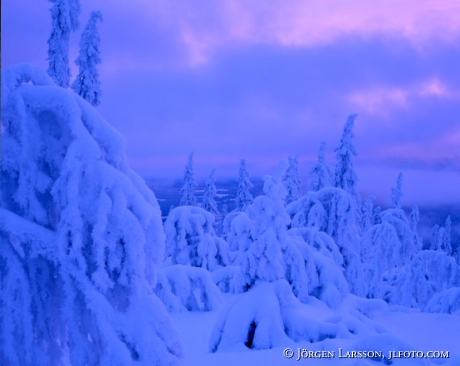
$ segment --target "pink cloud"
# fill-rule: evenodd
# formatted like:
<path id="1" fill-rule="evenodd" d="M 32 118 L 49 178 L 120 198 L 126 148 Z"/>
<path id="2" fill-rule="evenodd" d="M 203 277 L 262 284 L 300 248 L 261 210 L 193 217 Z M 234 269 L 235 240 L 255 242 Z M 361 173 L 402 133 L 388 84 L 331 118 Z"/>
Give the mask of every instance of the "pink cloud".
<path id="1" fill-rule="evenodd" d="M 352 91 L 346 98 L 351 105 L 358 110 L 365 111 L 371 114 L 385 116 L 394 108 L 408 108 L 412 106 L 412 101 L 416 98 L 427 98 L 460 99 L 460 91 L 453 90 L 440 80 L 436 78 L 433 78 L 407 87 L 375 86 L 364 90 Z"/>
<path id="2" fill-rule="evenodd" d="M 268 2 L 252 0 L 225 0 L 217 2 L 206 2 L 195 0 L 170 1 L 166 0 L 155 1 L 137 0 L 143 7 L 148 8 L 157 20 L 179 29 L 183 41 L 189 51 L 191 64 L 201 64 L 207 61 L 214 49 L 230 43 L 273 43 L 288 46 L 298 46 L 313 45 L 332 41 L 343 34 L 357 34 L 365 37 L 380 34 L 393 34 L 405 37 L 415 44 L 421 44 L 434 38 L 452 42 L 460 33 L 460 3 L 456 0 L 373 0 L 356 0 L 352 1 L 334 0 L 309 1 L 299 0 L 272 0 Z"/>

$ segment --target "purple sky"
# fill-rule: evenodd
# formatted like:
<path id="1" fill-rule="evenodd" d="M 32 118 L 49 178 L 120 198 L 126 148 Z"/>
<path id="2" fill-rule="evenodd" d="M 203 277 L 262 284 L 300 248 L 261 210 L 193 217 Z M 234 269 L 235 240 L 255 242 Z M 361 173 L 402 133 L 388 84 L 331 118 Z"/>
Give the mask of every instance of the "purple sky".
<path id="1" fill-rule="evenodd" d="M 374 193 L 383 204 L 388 203 L 390 190 L 399 171 L 405 172 L 405 204 L 460 203 L 460 15 L 460 2 L 456 0 L 303 0 L 239 1 L 172 0 L 82 0 L 81 27 L 71 38 L 71 61 L 77 57 L 79 35 L 92 10 L 101 9 L 105 20 L 100 26 L 103 63 L 99 66 L 104 95 L 99 111 L 127 139 L 127 153 L 132 168 L 146 177 L 181 177 L 189 152 L 194 150 L 197 175 L 202 178 L 217 166 L 217 177 L 237 176 L 239 158 L 247 158 L 251 176 L 271 174 L 279 161 L 289 155 L 300 154 L 301 174 L 305 176 L 322 140 L 327 141 L 329 163 L 335 164 L 333 150 L 339 141 L 343 126 L 349 113 L 358 113 L 355 133 L 359 156 L 356 161 L 359 178 L 359 189 L 363 195 Z M 31 62 L 46 68 L 47 42 L 50 31 L 50 2 L 33 0 L 4 0 L 2 4 L 2 67 L 19 62 Z"/>

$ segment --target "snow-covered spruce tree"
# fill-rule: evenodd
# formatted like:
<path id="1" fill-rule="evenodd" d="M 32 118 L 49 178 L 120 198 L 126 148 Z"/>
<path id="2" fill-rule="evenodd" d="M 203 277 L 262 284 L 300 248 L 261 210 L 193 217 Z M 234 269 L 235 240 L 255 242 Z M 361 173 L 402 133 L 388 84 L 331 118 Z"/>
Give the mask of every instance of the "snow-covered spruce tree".
<path id="1" fill-rule="evenodd" d="M 374 223 L 373 216 L 374 212 L 373 201 L 375 200 L 375 196 L 371 195 L 369 196 L 368 196 L 362 208 L 363 213 L 362 214 L 362 223 L 363 233 L 366 233 Z"/>
<path id="2" fill-rule="evenodd" d="M 410 262 L 410 261 L 417 253 L 419 249 L 414 241 L 413 233 L 403 211 L 399 209 L 388 209 L 381 213 L 382 222 L 371 227 L 365 234 L 362 240 L 361 248 L 361 258 L 363 265 L 363 271 L 362 278 L 363 282 L 366 286 L 366 296 L 370 298 L 382 298 L 387 299 L 386 297 L 391 290 L 392 283 L 389 279 L 400 274 L 402 267 Z"/>
<path id="3" fill-rule="evenodd" d="M 289 340 L 285 332 L 284 320 L 281 315 L 281 308 L 280 303 L 283 293 L 290 294 L 289 301 L 295 301 L 288 284 L 284 281 L 284 269 L 282 248 L 286 237 L 286 229 L 289 219 L 284 212 L 284 199 L 286 191 L 281 182 L 282 175 L 287 167 L 287 162 L 277 180 L 272 177 L 267 177 L 264 186 L 265 195 L 257 197 L 247 209 L 246 213 L 234 212 L 233 228 L 241 232 L 248 230 L 252 232 L 254 242 L 239 242 L 240 250 L 236 263 L 242 268 L 249 291 L 241 295 L 223 310 L 211 336 L 210 351 L 224 350 L 234 347 L 244 347 L 260 349 L 273 347 Z M 250 216 L 256 220 L 250 220 Z"/>
<path id="4" fill-rule="evenodd" d="M 158 296 L 163 302 L 169 311 L 208 311 L 216 309 L 222 303 L 222 295 L 220 290 L 216 285 L 210 273 L 202 268 L 182 265 L 178 265 L 166 266 L 158 270 L 158 278 L 155 291 Z"/>
<path id="5" fill-rule="evenodd" d="M 402 189 L 403 179 L 403 173 L 399 172 L 401 173 L 398 174 L 396 187 L 391 188 L 391 204 L 392 208 L 401 209 L 402 207 L 402 201 L 403 193 Z"/>
<path id="6" fill-rule="evenodd" d="M 216 236 L 213 228 L 214 216 L 202 208 L 193 206 L 182 206 L 173 209 L 169 214 L 164 224 L 166 236 L 166 260 L 163 266 L 158 272 L 158 282 L 155 291 L 165 304 L 169 310 L 212 310 L 220 303 L 221 294 L 208 271 L 213 271 L 229 264 L 229 253 L 227 243 L 222 239 Z"/>
<path id="7" fill-rule="evenodd" d="M 332 187 L 326 187 L 316 192 L 310 191 L 303 197 L 297 201 L 292 203 L 286 207 L 286 212 L 290 215 L 292 228 L 313 228 L 324 232 L 332 238 L 338 246 L 343 256 L 344 260 L 343 266 L 346 278 L 350 286 L 352 292 L 359 295 L 363 294 L 364 288 L 361 277 L 360 247 L 359 243 L 360 221 L 358 217 L 355 199 L 343 189 Z"/>
<path id="8" fill-rule="evenodd" d="M 436 224 L 432 227 L 431 232 L 431 240 L 429 249 L 434 250 L 438 250 L 441 248 L 442 238 L 442 232 L 440 235 L 440 230 L 441 230 L 440 226 L 437 224 Z"/>
<path id="9" fill-rule="evenodd" d="M 313 229 L 308 233 L 301 230 L 288 236 L 287 228 L 289 219 L 284 210 L 284 199 L 286 191 L 281 182 L 287 164 L 272 177 L 265 177 L 264 195 L 258 196 L 245 212 L 235 212 L 232 222 L 232 231 L 238 232 L 239 255 L 235 263 L 239 265 L 245 275 L 246 292 L 238 295 L 222 309 L 212 332 L 210 340 L 211 352 L 250 348 L 255 349 L 265 349 L 290 344 L 294 341 L 302 341 L 318 342 L 327 338 L 344 337 L 349 338 L 357 334 L 369 334 L 375 332 L 373 326 L 368 323 L 361 314 L 351 314 L 350 309 L 355 313 L 360 306 L 354 302 L 352 306 L 341 309 L 340 315 L 330 322 L 323 318 L 319 319 L 316 315 L 318 308 L 332 315 L 331 310 L 322 302 L 308 296 L 309 279 L 306 273 L 313 275 L 311 286 L 319 290 L 321 285 L 328 286 L 330 291 L 327 296 L 335 297 L 336 286 L 348 288 L 340 267 L 336 265 L 335 260 L 341 261 L 341 256 L 332 239 L 324 240 L 327 236 L 324 232 L 321 239 L 316 237 Z M 304 234 L 313 242 L 317 249 L 309 246 L 303 239 Z M 308 305 L 302 304 L 296 296 L 301 295 Z"/>
<path id="10" fill-rule="evenodd" d="M 180 202 L 180 206 L 197 206 L 197 200 L 195 196 L 195 191 L 196 185 L 194 177 L 193 156 L 193 151 L 189 156 L 188 162 L 187 162 L 184 174 L 183 185 L 181 192 L 182 196 Z"/>
<path id="11" fill-rule="evenodd" d="M 289 156 L 289 166 L 282 180 L 284 186 L 287 192 L 285 200 L 286 205 L 299 199 L 302 195 L 302 184 L 299 173 L 298 164 L 298 157 Z"/>
<path id="12" fill-rule="evenodd" d="M 205 268 L 208 270 L 213 270 L 219 266 L 224 266 L 228 264 L 228 253 L 226 241 L 216 236 L 213 226 L 214 216 L 202 208 L 193 206 L 182 206 L 173 209 L 168 216 L 164 224 L 166 239 L 166 254 L 169 258 L 172 264 L 179 264 Z"/>
<path id="13" fill-rule="evenodd" d="M 379 206 L 378 206 L 374 208 L 373 215 L 373 225 L 382 223 L 382 219 L 381 216 L 382 212 L 382 208 Z"/>
<path id="14" fill-rule="evenodd" d="M 182 353 L 177 334 L 164 306 L 154 293 L 152 288 L 156 280 L 156 266 L 163 256 L 164 237 L 159 206 L 154 195 L 140 178 L 128 168 L 124 153 L 124 141 L 87 102 L 70 91 L 56 86 L 46 73 L 31 65 L 17 65 L 5 71 L 2 78 L 2 99 L 3 145 L 1 171 L 0 248 L 0 365 L 131 365 L 176 365 Z"/>
<path id="15" fill-rule="evenodd" d="M 310 180 L 309 191 L 317 191 L 323 188 L 333 186 L 333 181 L 334 177 L 332 171 L 326 162 L 325 154 L 326 148 L 326 144 L 323 140 L 320 145 L 318 156 L 318 161 L 309 169 Z"/>
<path id="16" fill-rule="evenodd" d="M 444 251 L 449 255 L 453 254 L 451 243 L 451 219 L 450 214 L 446 219 L 445 224 L 444 231 L 443 233 L 441 246 Z"/>
<path id="17" fill-rule="evenodd" d="M 401 243 L 401 249 L 400 253 L 399 258 L 400 265 L 406 264 L 419 252 L 420 248 L 416 244 L 416 243 L 413 239 L 413 233 L 410 227 L 410 223 L 402 209 L 388 209 L 381 213 L 382 221 L 390 224 L 394 227 L 397 233 L 399 239 Z"/>
<path id="18" fill-rule="evenodd" d="M 443 251 L 427 250 L 422 250 L 417 254 L 405 268 L 405 270 L 397 279 L 394 290 L 390 298 L 391 303 L 423 309 L 429 304 L 429 311 L 443 311 L 442 308 L 436 307 L 434 303 L 430 301 L 434 295 L 455 287 L 460 287 L 460 267 L 453 258 Z"/>
<path id="19" fill-rule="evenodd" d="M 309 296 L 313 296 L 324 302 L 332 309 L 337 309 L 349 292 L 349 286 L 345 277 L 343 269 L 344 259 L 337 245 L 331 237 L 325 233 L 314 228 L 292 228 L 287 233 L 289 237 L 287 244 L 287 248 L 284 252 L 285 264 L 285 278 L 291 285 L 293 292 L 300 301 L 309 303 Z"/>
<path id="20" fill-rule="evenodd" d="M 420 212 L 417 205 L 413 205 L 412 208 L 410 216 L 411 220 L 411 228 L 414 233 L 418 232 L 417 231 L 418 224 L 420 220 Z"/>
<path id="21" fill-rule="evenodd" d="M 226 233 L 225 229 L 224 224 L 225 219 L 228 213 L 228 208 L 227 204 L 223 204 L 221 208 L 221 213 L 220 218 L 218 222 L 218 227 L 217 232 L 220 237 L 225 238 Z"/>
<path id="22" fill-rule="evenodd" d="M 70 32 L 78 29 L 79 23 L 78 19 L 80 12 L 80 4 L 79 0 L 48 0 L 54 4 L 50 8 L 52 19 L 52 29 L 51 34 L 48 40 L 48 60 L 49 62 L 48 73 L 57 84 L 62 87 L 68 87 L 70 79 L 69 56 L 69 46 Z"/>
<path id="23" fill-rule="evenodd" d="M 423 311 L 429 312 L 436 313 L 445 313 L 450 314 L 455 313 L 460 315 L 460 286 L 452 287 L 446 290 L 436 293 L 428 302 Z"/>
<path id="24" fill-rule="evenodd" d="M 213 169 L 210 174 L 205 184 L 205 188 L 202 201 L 202 208 L 211 213 L 215 215 L 219 213 L 216 202 L 215 198 L 217 193 L 215 182 L 215 169 Z"/>
<path id="25" fill-rule="evenodd" d="M 273 281 L 284 278 L 283 249 L 285 243 L 287 227 L 289 223 L 289 216 L 285 213 L 283 201 L 287 193 L 281 181 L 282 177 L 287 169 L 287 162 L 284 162 L 282 175 L 274 177 L 266 177 L 264 185 L 264 195 L 257 197 L 251 205 L 247 207 L 246 214 L 255 226 L 251 230 L 254 240 L 254 245 L 246 245 L 243 249 L 240 242 L 240 251 L 237 262 L 247 276 L 249 287 L 253 286 L 258 280 L 265 281 Z M 261 262 L 259 258 L 265 258 Z"/>
<path id="26" fill-rule="evenodd" d="M 417 249 L 417 251 L 421 249 L 422 247 L 422 242 L 420 237 L 418 234 L 418 224 L 420 220 L 420 213 L 417 205 L 413 205 L 410 216 L 411 222 L 411 228 L 414 235 L 414 244 Z"/>
<path id="27" fill-rule="evenodd" d="M 241 158 L 240 164 L 238 184 L 237 192 L 236 197 L 236 211 L 243 211 L 253 202 L 253 197 L 249 190 L 253 187 L 253 185 L 249 178 L 249 173 L 248 175 L 246 160 Z"/>
<path id="28" fill-rule="evenodd" d="M 78 94 L 94 106 L 100 105 L 101 95 L 101 88 L 99 78 L 99 73 L 97 69 L 97 64 L 101 63 L 100 50 L 100 39 L 97 24 L 98 21 L 102 21 L 102 15 L 100 11 L 93 11 L 90 16 L 90 18 L 82 34 L 80 42 L 80 52 L 78 58 L 74 61 L 79 68 L 79 72 L 71 87 Z"/>
<path id="29" fill-rule="evenodd" d="M 344 128 L 340 144 L 335 150 L 337 161 L 335 172 L 335 186 L 344 190 L 354 198 L 359 205 L 360 202 L 360 197 L 356 187 L 358 179 L 354 169 L 354 159 L 358 154 L 354 142 L 354 135 L 353 131 L 355 120 L 358 114 L 354 114 L 349 116 L 345 125 Z"/>

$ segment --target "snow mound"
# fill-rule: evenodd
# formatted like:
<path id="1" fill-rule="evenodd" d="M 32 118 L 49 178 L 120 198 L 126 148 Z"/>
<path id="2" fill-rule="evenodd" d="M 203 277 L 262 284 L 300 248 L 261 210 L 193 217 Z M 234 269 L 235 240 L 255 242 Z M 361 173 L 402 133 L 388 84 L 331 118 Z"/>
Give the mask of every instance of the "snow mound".
<path id="1" fill-rule="evenodd" d="M 335 313 L 323 303 L 313 298 L 309 298 L 304 305 L 294 295 L 288 283 L 284 279 L 272 282 L 261 282 L 247 292 L 237 295 L 223 307 L 211 334 L 210 341 L 210 352 L 223 351 L 234 351 L 252 349 L 266 349 L 284 346 L 300 341 L 319 342 L 329 338 L 339 338 L 350 339 L 384 332 L 384 329 L 363 314 L 377 314 L 385 310 L 385 305 L 379 300 L 369 300 L 352 297 L 347 299 Z"/>
<path id="2" fill-rule="evenodd" d="M 216 324 L 212 331 L 210 339 L 210 352 L 243 349 L 247 348 L 262 349 L 271 348 L 289 343 L 289 339 L 284 332 L 284 323 L 281 316 L 280 296 L 281 284 L 288 285 L 283 281 L 272 283 L 262 283 L 254 288 L 250 291 L 236 296 L 234 300 L 227 304 L 221 312 Z"/>
<path id="3" fill-rule="evenodd" d="M 435 313 L 449 313 L 447 314 L 458 313 L 460 316 L 460 287 L 455 287 L 442 291 L 434 295 L 429 301 L 425 308 L 425 311 Z"/>
<path id="4" fill-rule="evenodd" d="M 209 272 L 201 268 L 179 265 L 174 265 L 158 270 L 158 280 L 155 291 L 159 297 L 164 303 L 169 311 L 179 311 L 186 310 L 190 311 L 197 310 L 202 310 L 206 311 L 213 310 L 221 303 L 222 297 L 221 293 L 211 277 Z"/>

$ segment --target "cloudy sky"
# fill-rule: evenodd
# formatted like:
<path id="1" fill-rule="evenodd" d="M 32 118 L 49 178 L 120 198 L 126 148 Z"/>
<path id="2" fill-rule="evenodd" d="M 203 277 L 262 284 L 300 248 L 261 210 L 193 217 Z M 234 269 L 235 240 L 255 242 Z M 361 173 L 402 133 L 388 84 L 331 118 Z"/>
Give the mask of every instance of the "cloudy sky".
<path id="1" fill-rule="evenodd" d="M 308 168 L 315 159 L 321 140 L 328 142 L 328 162 L 335 164 L 333 149 L 338 145 L 343 126 L 349 114 L 358 113 L 355 132 L 359 156 L 356 161 L 361 194 L 375 193 L 382 203 L 389 203 L 389 193 L 399 171 L 405 172 L 406 203 L 433 204 L 460 203 L 460 21 L 460 2 L 456 0 L 278 0 L 263 1 L 247 0 L 82 0 L 81 28 L 71 38 L 71 61 L 77 57 L 79 36 L 91 10 L 101 9 L 105 20 L 100 26 L 103 63 L 99 66 L 104 96 L 99 111 L 127 139 L 127 154 L 132 167 L 146 177 L 181 177 L 189 152 L 194 151 L 197 175 L 204 177 L 215 166 L 219 177 L 236 176 L 240 158 L 247 158 L 252 177 L 270 174 L 280 160 L 294 154 L 299 154 L 302 173 L 306 179 Z M 49 8 L 51 4 L 44 0 L 3 0 L 2 5 L 2 67 L 19 62 L 31 62 L 46 68 L 47 42 L 51 27 Z"/>

